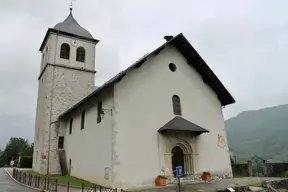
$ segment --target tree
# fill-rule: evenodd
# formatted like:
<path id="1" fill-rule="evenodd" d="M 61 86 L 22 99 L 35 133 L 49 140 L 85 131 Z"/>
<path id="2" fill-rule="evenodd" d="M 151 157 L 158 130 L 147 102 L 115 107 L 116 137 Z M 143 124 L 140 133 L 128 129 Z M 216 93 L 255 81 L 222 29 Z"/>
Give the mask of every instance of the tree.
<path id="1" fill-rule="evenodd" d="M 13 159 L 17 159 L 21 153 L 21 156 L 32 156 L 33 154 L 33 148 L 34 144 L 33 143 L 30 145 L 27 139 L 21 138 L 11 137 L 3 152 L 0 153 L 0 167 L 5 165 L 9 165 L 9 162 Z"/>
<path id="2" fill-rule="evenodd" d="M 5 152 L 1 152 L 0 157 L 0 167 L 4 167 L 3 166 L 8 164 L 8 160 L 6 152 L 4 151 Z"/>

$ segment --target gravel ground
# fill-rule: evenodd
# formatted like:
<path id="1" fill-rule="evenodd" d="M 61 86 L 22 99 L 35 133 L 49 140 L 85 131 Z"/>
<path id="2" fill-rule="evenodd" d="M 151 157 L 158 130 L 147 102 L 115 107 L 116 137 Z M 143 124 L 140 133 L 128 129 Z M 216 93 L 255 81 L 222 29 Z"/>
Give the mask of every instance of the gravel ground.
<path id="1" fill-rule="evenodd" d="M 187 184 L 181 186 L 181 192 L 211 192 L 215 191 L 219 189 L 224 189 L 230 187 L 236 186 L 240 186 L 252 184 L 256 184 L 260 183 L 264 181 L 278 180 L 282 180 L 284 178 L 277 178 L 269 177 L 271 178 L 265 177 L 248 177 L 246 178 L 241 178 L 225 179 L 221 180 L 213 181 L 210 183 Z M 178 192 L 178 187 L 176 186 L 167 186 L 162 188 L 160 187 L 156 187 L 152 189 L 145 189 L 139 191 L 141 192 Z"/>

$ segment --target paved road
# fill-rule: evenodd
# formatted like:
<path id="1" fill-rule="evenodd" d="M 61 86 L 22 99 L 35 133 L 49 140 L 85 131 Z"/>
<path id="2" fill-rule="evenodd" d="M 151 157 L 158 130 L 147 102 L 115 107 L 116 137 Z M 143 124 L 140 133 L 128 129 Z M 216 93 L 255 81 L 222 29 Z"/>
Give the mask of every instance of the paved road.
<path id="1" fill-rule="evenodd" d="M 0 192 L 36 192 L 36 190 L 31 189 L 21 186 L 13 181 L 5 172 L 3 168 L 0 168 Z"/>

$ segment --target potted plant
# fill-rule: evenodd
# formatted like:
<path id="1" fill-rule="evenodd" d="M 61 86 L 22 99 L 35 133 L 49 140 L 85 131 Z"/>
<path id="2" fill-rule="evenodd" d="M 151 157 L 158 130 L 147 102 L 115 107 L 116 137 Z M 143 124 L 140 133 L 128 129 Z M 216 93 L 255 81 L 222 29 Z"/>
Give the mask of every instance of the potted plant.
<path id="1" fill-rule="evenodd" d="M 202 178 L 201 176 L 202 180 L 210 182 L 211 180 L 211 176 L 210 172 L 203 172 L 202 174 Z"/>
<path id="2" fill-rule="evenodd" d="M 156 179 L 155 178 L 155 182 L 156 186 L 163 186 L 167 185 L 167 177 L 163 175 L 158 175 Z"/>

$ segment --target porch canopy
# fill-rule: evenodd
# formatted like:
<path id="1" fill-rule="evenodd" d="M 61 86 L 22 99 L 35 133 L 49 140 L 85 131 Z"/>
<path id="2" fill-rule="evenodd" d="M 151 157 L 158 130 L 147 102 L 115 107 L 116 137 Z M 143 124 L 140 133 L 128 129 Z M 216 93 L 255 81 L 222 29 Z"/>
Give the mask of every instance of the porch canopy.
<path id="1" fill-rule="evenodd" d="M 200 135 L 203 133 L 209 133 L 209 131 L 187 120 L 179 116 L 177 116 L 171 120 L 158 130 L 159 133 L 164 133 L 170 131 L 184 132 L 188 132 L 195 135 Z"/>

